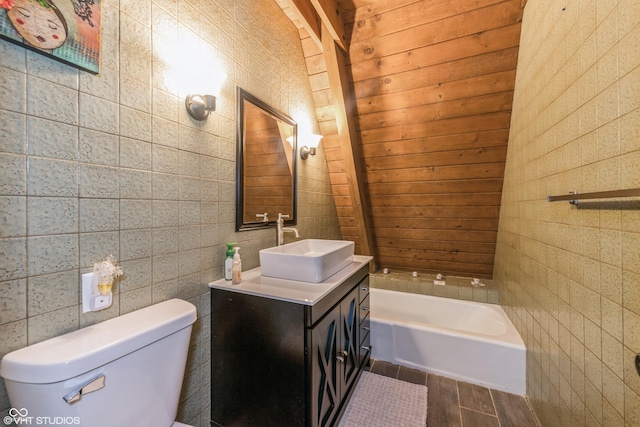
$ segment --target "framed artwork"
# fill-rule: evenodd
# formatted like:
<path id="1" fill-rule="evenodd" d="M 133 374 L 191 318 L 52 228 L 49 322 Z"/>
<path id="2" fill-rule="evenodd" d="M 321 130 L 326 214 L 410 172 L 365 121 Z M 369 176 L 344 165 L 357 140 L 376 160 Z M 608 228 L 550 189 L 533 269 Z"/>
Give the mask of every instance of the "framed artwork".
<path id="1" fill-rule="evenodd" d="M 101 0 L 0 0 L 0 38 L 4 39 L 55 59 L 95 74 L 99 73 L 100 55 Z"/>

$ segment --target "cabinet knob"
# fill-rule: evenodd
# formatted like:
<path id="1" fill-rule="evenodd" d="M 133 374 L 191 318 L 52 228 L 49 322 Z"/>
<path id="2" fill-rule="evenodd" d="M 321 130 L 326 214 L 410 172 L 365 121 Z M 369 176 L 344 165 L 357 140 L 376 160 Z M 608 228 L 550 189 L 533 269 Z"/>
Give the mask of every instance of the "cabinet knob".
<path id="1" fill-rule="evenodd" d="M 370 349 L 370 347 L 368 346 L 361 346 L 361 350 L 362 349 L 366 351 L 369 351 Z"/>
<path id="2" fill-rule="evenodd" d="M 362 287 L 361 290 L 366 292 L 367 291 L 370 289 L 367 287 Z"/>
<path id="3" fill-rule="evenodd" d="M 336 360 L 341 363 L 344 363 L 344 358 L 341 356 L 336 356 Z"/>
<path id="4" fill-rule="evenodd" d="M 362 326 L 362 329 L 366 331 L 370 331 L 370 328 L 367 326 Z"/>
<path id="5" fill-rule="evenodd" d="M 342 356 L 347 357 L 349 353 L 347 352 L 349 351 L 344 350 L 341 352 Z"/>
<path id="6" fill-rule="evenodd" d="M 366 311 L 370 310 L 369 309 L 368 307 L 364 306 L 363 307 L 362 305 L 361 310 Z"/>

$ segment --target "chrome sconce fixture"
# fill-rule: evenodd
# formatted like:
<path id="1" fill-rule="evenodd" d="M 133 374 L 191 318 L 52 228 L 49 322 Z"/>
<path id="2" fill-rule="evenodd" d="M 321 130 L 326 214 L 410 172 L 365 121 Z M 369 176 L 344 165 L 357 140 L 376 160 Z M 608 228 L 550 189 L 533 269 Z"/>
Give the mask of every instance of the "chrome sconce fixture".
<path id="1" fill-rule="evenodd" d="M 185 100 L 185 105 L 188 112 L 194 119 L 201 121 L 206 120 L 208 116 L 211 112 L 215 111 L 216 107 L 216 97 L 212 95 L 188 95 Z"/>
<path id="2" fill-rule="evenodd" d="M 306 140 L 306 144 L 300 148 L 300 155 L 303 160 L 308 159 L 309 155 L 316 156 L 316 150 L 320 143 L 322 138 L 322 135 L 315 134 L 311 134 L 305 138 Z"/>

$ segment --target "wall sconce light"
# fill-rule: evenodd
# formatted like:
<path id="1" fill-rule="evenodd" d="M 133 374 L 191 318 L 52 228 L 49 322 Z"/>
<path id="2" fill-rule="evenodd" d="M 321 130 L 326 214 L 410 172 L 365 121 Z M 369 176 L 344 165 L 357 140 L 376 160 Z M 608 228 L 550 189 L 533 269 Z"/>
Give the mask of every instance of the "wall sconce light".
<path id="1" fill-rule="evenodd" d="M 311 155 L 316 155 L 316 150 L 320 143 L 322 138 L 322 135 L 315 134 L 311 134 L 305 138 L 307 144 L 300 148 L 300 155 L 303 160 L 305 160 Z"/>
<path id="2" fill-rule="evenodd" d="M 200 121 L 206 120 L 208 116 L 211 112 L 215 111 L 216 107 L 216 97 L 212 95 L 188 95 L 185 100 L 186 109 L 193 118 Z"/>

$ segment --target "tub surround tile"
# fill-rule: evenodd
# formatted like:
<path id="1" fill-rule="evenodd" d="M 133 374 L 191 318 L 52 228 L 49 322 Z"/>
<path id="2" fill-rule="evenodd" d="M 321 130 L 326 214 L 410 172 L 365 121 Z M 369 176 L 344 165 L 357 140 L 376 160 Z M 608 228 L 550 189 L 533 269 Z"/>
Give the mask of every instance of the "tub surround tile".
<path id="1" fill-rule="evenodd" d="M 496 304 L 500 304 L 500 297 L 497 285 L 491 279 L 482 279 L 483 287 L 475 287 L 471 285 L 472 278 L 468 277 L 450 276 L 445 277 L 446 285 L 435 285 L 436 274 L 420 274 L 416 279 L 410 272 L 392 272 L 385 274 L 379 271 L 370 276 L 371 287 L 403 292 L 437 296 L 441 297 Z"/>

